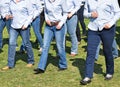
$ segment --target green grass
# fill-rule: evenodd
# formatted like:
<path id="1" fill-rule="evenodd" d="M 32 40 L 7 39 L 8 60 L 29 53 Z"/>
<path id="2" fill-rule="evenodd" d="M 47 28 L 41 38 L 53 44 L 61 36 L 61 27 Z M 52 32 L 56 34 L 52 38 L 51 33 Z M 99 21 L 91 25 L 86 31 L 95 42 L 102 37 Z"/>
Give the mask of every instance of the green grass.
<path id="1" fill-rule="evenodd" d="M 47 66 L 46 71 L 44 74 L 36 75 L 33 74 L 33 69 L 37 67 L 38 61 L 39 63 L 40 54 L 38 50 L 38 45 L 34 44 L 35 38 L 35 36 L 32 29 L 31 30 L 31 40 L 33 47 L 34 55 L 35 59 L 35 63 L 34 67 L 30 68 L 27 68 L 26 65 L 26 58 L 27 58 L 26 54 L 20 55 L 21 54 L 16 54 L 16 63 L 15 68 L 7 71 L 4 71 L 0 70 L 0 87 L 82 87 L 79 82 L 84 76 L 85 61 L 86 55 L 86 37 L 82 37 L 82 40 L 80 45 L 79 46 L 79 54 L 75 57 L 71 57 L 69 56 L 71 43 L 69 42 L 71 41 L 67 40 L 66 50 L 67 54 L 68 68 L 66 71 L 59 72 L 58 69 L 58 60 L 56 57 L 55 59 L 56 53 L 55 49 L 54 51 L 55 43 L 56 42 L 52 42 L 51 45 L 49 52 L 48 62 Z M 105 68 L 104 56 L 103 55 L 101 50 L 98 61 L 95 62 L 95 66 L 94 77 L 92 80 L 92 83 L 85 86 L 83 87 L 120 87 L 120 57 L 114 60 L 115 62 L 115 71 L 114 78 L 110 81 L 106 81 L 104 80 Z M 4 67 L 7 63 L 8 49 L 8 35 L 6 29 L 4 29 L 3 36 L 4 37 L 4 41 L 3 52 L 0 52 L 0 68 Z M 119 49 L 120 39 L 120 24 L 120 20 L 118 24 L 117 22 L 116 38 L 117 38 L 118 47 Z M 18 46 L 20 47 L 21 42 L 21 38 L 19 36 L 18 41 Z M 87 25 L 88 21 L 88 20 L 85 20 Z M 17 50 L 19 49 L 18 47 Z"/>

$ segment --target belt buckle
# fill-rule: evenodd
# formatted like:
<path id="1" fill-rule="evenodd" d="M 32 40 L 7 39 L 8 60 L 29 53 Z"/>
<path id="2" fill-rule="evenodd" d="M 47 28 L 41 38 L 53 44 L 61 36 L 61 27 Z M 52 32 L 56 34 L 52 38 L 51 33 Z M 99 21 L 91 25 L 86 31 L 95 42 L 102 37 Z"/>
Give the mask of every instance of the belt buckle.
<path id="1" fill-rule="evenodd" d="M 50 22 L 52 27 L 53 26 L 55 25 L 55 22 Z"/>

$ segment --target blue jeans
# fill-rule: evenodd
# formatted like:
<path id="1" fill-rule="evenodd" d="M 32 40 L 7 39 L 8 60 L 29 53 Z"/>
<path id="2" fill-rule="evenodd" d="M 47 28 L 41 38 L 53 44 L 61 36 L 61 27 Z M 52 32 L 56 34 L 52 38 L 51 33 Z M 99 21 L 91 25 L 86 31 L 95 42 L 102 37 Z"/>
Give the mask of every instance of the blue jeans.
<path id="1" fill-rule="evenodd" d="M 26 30 L 18 29 L 10 28 L 10 36 L 9 41 L 8 56 L 8 66 L 10 67 L 14 67 L 15 61 L 16 46 L 16 42 L 19 34 L 21 35 L 23 43 L 24 43 L 27 53 L 28 57 L 28 63 L 30 64 L 34 64 L 34 57 L 33 53 L 32 46 L 29 39 L 29 28 L 25 29 Z"/>
<path id="2" fill-rule="evenodd" d="M 113 58 L 115 58 L 119 56 L 118 52 L 117 43 L 115 39 L 114 40 L 112 46 L 112 50 Z"/>
<path id="3" fill-rule="evenodd" d="M 38 68 L 43 69 L 41 70 L 45 70 L 47 61 L 48 55 L 49 50 L 51 41 L 52 41 L 54 36 L 55 36 L 55 39 L 58 51 L 58 54 L 60 58 L 59 59 L 59 68 L 67 68 L 66 54 L 65 49 L 65 45 L 64 47 L 65 43 L 64 44 L 65 40 L 65 26 L 63 25 L 61 29 L 57 30 L 55 26 L 50 26 L 46 25 L 44 32 L 44 38 L 43 42 L 44 42 L 42 51 L 40 59 L 38 66 Z"/>
<path id="4" fill-rule="evenodd" d="M 32 21 L 32 26 L 36 37 L 40 45 L 41 48 L 43 45 L 42 36 L 40 32 L 40 16 L 38 16 L 38 18 L 37 16 L 33 22 Z"/>
<path id="5" fill-rule="evenodd" d="M 39 43 L 41 48 L 42 48 L 43 45 L 42 36 L 40 32 L 40 16 L 36 17 L 34 21 L 33 21 L 31 25 L 32 25 L 35 35 Z M 20 47 L 20 51 L 25 51 L 26 50 L 23 42 L 22 41 L 22 45 Z"/>
<path id="6" fill-rule="evenodd" d="M 113 26 L 109 29 L 103 29 L 103 30 L 99 32 L 100 31 L 94 31 L 88 30 L 88 37 L 87 50 L 87 54 L 86 63 L 85 68 L 86 66 L 85 71 L 85 77 L 93 78 L 91 77 L 93 77 L 94 65 L 94 64 L 96 53 L 97 48 L 101 40 L 103 44 L 103 52 L 105 56 L 106 68 L 106 74 L 113 74 L 114 72 L 114 64 L 112 52 L 112 44 L 114 39 L 115 33 L 115 26 Z"/>
<path id="7" fill-rule="evenodd" d="M 112 46 L 112 50 L 113 58 L 119 57 L 118 56 L 118 50 L 116 40 L 114 38 Z M 101 44 L 100 42 L 97 48 L 95 59 L 97 60 L 99 55 L 100 45 Z"/>
<path id="8" fill-rule="evenodd" d="M 0 48 L 1 50 L 3 45 L 3 41 L 2 37 L 3 39 L 2 35 L 4 34 L 2 34 L 3 30 L 5 27 L 6 25 L 7 29 L 9 35 L 9 32 L 11 20 L 0 19 Z"/>
<path id="9" fill-rule="evenodd" d="M 77 15 L 73 15 L 69 20 L 68 18 L 66 23 L 67 29 L 67 31 L 71 39 L 72 46 L 71 49 L 71 53 L 76 54 L 78 53 L 78 43 L 76 33 L 77 19 Z"/>

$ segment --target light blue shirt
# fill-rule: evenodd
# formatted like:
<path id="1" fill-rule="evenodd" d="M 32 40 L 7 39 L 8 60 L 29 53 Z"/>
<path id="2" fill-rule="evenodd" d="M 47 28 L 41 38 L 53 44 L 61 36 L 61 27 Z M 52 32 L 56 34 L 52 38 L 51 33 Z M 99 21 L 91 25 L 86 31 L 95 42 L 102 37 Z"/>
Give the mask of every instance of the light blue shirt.
<path id="1" fill-rule="evenodd" d="M 66 4 L 66 0 L 56 0 L 53 2 L 49 2 L 54 0 L 44 0 L 44 6 L 45 4 L 44 10 L 45 16 L 45 20 L 51 20 L 49 21 L 54 22 L 59 21 L 59 25 L 61 26 L 66 22 L 67 16 Z"/>
<path id="2" fill-rule="evenodd" d="M 43 9 L 42 2 L 41 0 L 31 0 L 33 9 L 34 9 L 34 13 L 33 16 L 34 14 L 33 19 L 37 17 L 38 16 L 40 16 L 40 12 L 41 13 Z"/>
<path id="3" fill-rule="evenodd" d="M 29 27 L 27 26 L 30 25 L 32 21 L 34 9 L 32 7 L 31 1 L 29 0 L 20 0 L 20 2 L 16 3 L 15 0 L 11 0 L 10 5 L 10 10 L 13 17 L 12 21 L 11 26 L 16 29 L 22 28 L 23 24 L 25 27 Z"/>
<path id="4" fill-rule="evenodd" d="M 9 5 L 11 0 L 2 0 L 0 1 L 1 7 L 1 14 L 4 19 L 7 13 L 8 16 L 10 14 Z"/>
<path id="5" fill-rule="evenodd" d="M 79 10 L 81 2 L 79 1 L 81 0 L 66 0 L 67 4 L 66 8 L 67 6 L 67 12 L 72 12 L 70 13 L 74 14 Z"/>
<path id="6" fill-rule="evenodd" d="M 2 4 L 2 0 L 0 0 L 0 20 L 2 17 L 1 12 Z"/>
<path id="7" fill-rule="evenodd" d="M 86 0 L 85 4 L 84 15 L 86 17 L 90 18 L 90 23 L 89 21 L 88 27 L 90 30 L 97 31 L 99 30 L 100 31 L 103 29 L 106 23 L 110 24 L 112 26 L 117 23 L 116 22 L 120 17 L 120 9 L 118 4 L 118 0 Z M 92 11 L 96 11 L 98 13 L 98 17 L 97 18 L 93 18 L 91 17 L 91 13 Z"/>

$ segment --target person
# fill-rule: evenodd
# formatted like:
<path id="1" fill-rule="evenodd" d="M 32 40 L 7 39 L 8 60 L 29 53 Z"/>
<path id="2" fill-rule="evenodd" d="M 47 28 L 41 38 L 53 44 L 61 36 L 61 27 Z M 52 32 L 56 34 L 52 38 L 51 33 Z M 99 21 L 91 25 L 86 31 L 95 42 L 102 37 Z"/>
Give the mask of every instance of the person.
<path id="1" fill-rule="evenodd" d="M 67 31 L 69 35 L 71 40 L 71 44 L 72 44 L 70 56 L 76 56 L 78 53 L 78 45 L 77 41 L 78 43 L 76 33 L 77 19 L 77 12 L 80 7 L 80 3 L 79 0 L 67 0 L 68 8 L 67 13 L 68 11 L 68 15 L 66 23 L 67 29 Z"/>
<path id="2" fill-rule="evenodd" d="M 80 8 L 77 12 L 78 21 L 77 22 L 76 32 L 78 44 L 78 46 L 81 42 L 81 34 L 80 32 L 79 21 L 82 29 L 82 35 L 85 36 L 86 36 L 86 25 L 85 25 L 83 13 L 84 13 L 84 8 L 85 0 L 81 0 Z"/>
<path id="3" fill-rule="evenodd" d="M 10 35 L 9 36 L 9 41 L 8 56 L 8 62 L 7 66 L 3 67 L 2 70 L 7 70 L 11 69 L 15 67 L 15 53 L 16 41 L 19 34 L 20 34 L 25 45 L 27 51 L 28 59 L 28 63 L 26 67 L 32 67 L 34 64 L 34 56 L 31 43 L 30 44 L 29 35 L 29 27 L 30 29 L 29 25 L 31 24 L 33 18 L 33 14 L 34 10 L 33 10 L 31 2 L 27 0 L 11 0 L 9 6 L 10 11 L 8 12 L 11 12 L 11 17 L 9 18 L 12 18 L 10 31 L 9 30 Z M 6 13 L 7 15 L 7 12 Z"/>
<path id="4" fill-rule="evenodd" d="M 31 26 L 32 26 L 36 37 L 38 42 L 39 42 L 40 46 L 39 52 L 40 51 L 42 51 L 43 41 L 42 40 L 42 36 L 40 32 L 40 15 L 43 9 L 43 8 L 42 4 L 40 0 L 31 0 L 32 4 L 32 6 L 34 10 L 33 20 Z M 20 48 L 20 52 L 22 52 L 22 53 L 26 50 L 23 42 L 22 43 L 22 44 Z"/>
<path id="5" fill-rule="evenodd" d="M 112 46 L 112 50 L 113 58 L 118 58 L 119 55 L 117 46 L 116 39 L 114 39 L 113 42 Z M 101 42 L 100 42 L 97 48 L 95 59 L 97 62 L 98 58 L 100 49 L 100 46 Z"/>
<path id="6" fill-rule="evenodd" d="M 39 63 L 38 62 L 38 67 L 34 69 L 34 73 L 35 72 L 34 74 L 39 74 L 46 72 L 45 71 L 48 55 L 49 47 L 50 49 L 50 44 L 53 39 L 54 36 L 55 38 L 55 39 L 58 51 L 59 59 L 59 66 L 58 66 L 60 70 L 66 70 L 67 68 L 66 52 L 65 51 L 65 24 L 67 17 L 66 5 L 66 1 L 64 0 L 44 0 L 45 7 L 44 8 L 45 19 L 46 25 L 45 24 L 44 34 L 43 47 Z"/>
<path id="7" fill-rule="evenodd" d="M 109 80 L 112 79 L 114 72 L 114 64 L 112 52 L 112 44 L 114 39 L 116 26 L 116 22 L 120 17 L 120 9 L 118 4 L 118 0 L 86 0 L 85 5 L 84 12 L 84 16 L 89 18 L 90 20 L 90 21 L 88 25 L 88 33 L 87 50 L 87 54 L 85 66 L 85 74 L 84 78 L 80 81 L 81 85 L 86 85 L 91 82 L 91 80 L 93 77 L 94 66 L 96 51 L 98 46 L 100 42 L 101 41 L 102 41 L 103 47 L 103 52 L 105 57 L 106 67 L 106 71 L 105 80 Z"/>
<path id="8" fill-rule="evenodd" d="M 85 36 L 86 36 L 86 31 L 87 33 L 86 27 L 86 23 L 85 25 L 83 13 L 84 13 L 84 8 L 85 0 L 81 0 L 82 3 L 81 4 L 80 8 L 77 13 L 78 19 L 78 24 L 80 21 L 80 23 L 82 30 L 82 35 Z M 78 27 L 77 29 L 79 29 Z"/>
<path id="9" fill-rule="evenodd" d="M 41 32 L 40 34 L 40 15 L 43 9 L 42 2 L 39 0 L 33 0 L 35 1 L 32 0 L 33 8 L 35 9 L 34 13 L 33 22 L 32 23 L 33 29 L 35 33 L 37 39 L 40 45 L 40 47 L 39 51 L 42 51 L 43 44 Z"/>
<path id="10" fill-rule="evenodd" d="M 45 19 L 44 14 L 44 9 L 43 9 L 40 15 L 40 33 L 42 33 L 42 29 L 44 24 Z M 42 0 L 40 0 L 42 5 L 42 8 L 44 8 L 44 1 Z M 38 40 L 36 38 L 35 43 L 36 44 L 38 44 Z"/>
<path id="11" fill-rule="evenodd" d="M 1 0 L 0 3 L 0 50 L 2 50 L 3 46 L 3 36 L 2 38 L 3 33 L 2 35 L 3 30 L 5 27 L 6 26 L 8 33 L 9 34 L 10 25 L 11 21 L 10 19 L 5 18 L 5 14 L 4 16 L 5 13 L 3 13 L 7 10 L 10 0 Z"/>

